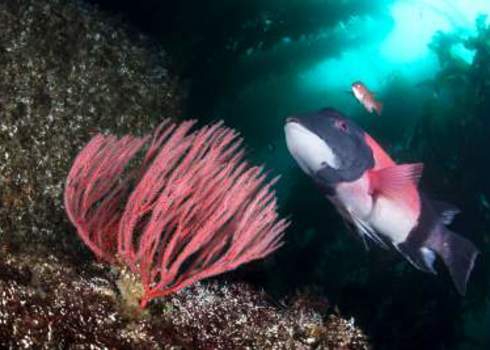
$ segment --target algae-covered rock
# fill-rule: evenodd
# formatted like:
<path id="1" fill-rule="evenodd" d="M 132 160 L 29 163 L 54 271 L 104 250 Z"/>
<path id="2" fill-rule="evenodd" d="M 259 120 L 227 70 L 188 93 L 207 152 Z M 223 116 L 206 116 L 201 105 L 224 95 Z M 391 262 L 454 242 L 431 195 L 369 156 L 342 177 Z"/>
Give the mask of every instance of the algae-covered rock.
<path id="1" fill-rule="evenodd" d="M 166 298 L 154 300 L 148 309 L 138 315 L 127 310 L 117 285 L 117 274 L 109 268 L 98 264 L 80 264 L 65 256 L 51 254 L 47 251 L 35 251 L 13 252 L 7 247 L 1 247 L 0 266 L 0 348 L 73 349 L 122 349 L 214 349 L 369 349 L 367 338 L 354 322 L 333 314 L 325 301 L 319 300 L 310 294 L 301 293 L 287 301 L 277 301 L 244 283 L 215 281 L 198 283 Z"/>
<path id="2" fill-rule="evenodd" d="M 66 222 L 62 207 L 62 193 L 65 177 L 76 153 L 96 131 L 109 131 L 117 133 L 141 133 L 151 130 L 164 116 L 174 117 L 179 114 L 181 95 L 178 82 L 168 70 L 169 63 L 165 52 L 149 40 L 133 32 L 119 20 L 114 19 L 94 8 L 76 1 L 62 0 L 6 0 L 0 2 L 0 237 L 19 238 L 29 237 L 29 241 L 57 241 L 65 235 Z"/>

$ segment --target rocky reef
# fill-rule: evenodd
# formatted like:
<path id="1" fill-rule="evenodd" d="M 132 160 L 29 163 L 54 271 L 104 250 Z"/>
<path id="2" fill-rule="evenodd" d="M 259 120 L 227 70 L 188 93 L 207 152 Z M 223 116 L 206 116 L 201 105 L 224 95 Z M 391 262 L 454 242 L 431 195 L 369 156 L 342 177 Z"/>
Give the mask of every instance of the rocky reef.
<path id="1" fill-rule="evenodd" d="M 214 280 L 196 284 L 166 298 L 156 300 L 148 310 L 141 311 L 134 308 L 121 297 L 121 284 L 117 283 L 118 273 L 104 265 L 93 263 L 86 264 L 74 261 L 71 257 L 55 255 L 47 251 L 36 251 L 12 252 L 10 247 L 2 246 L 0 263 L 0 347 L 15 349 L 47 349 L 58 348 L 81 349 L 127 348 L 152 349 L 369 349 L 367 338 L 356 326 L 353 319 L 347 321 L 334 313 L 327 301 L 305 292 L 283 301 L 276 301 L 260 291 L 242 282 L 226 282 L 222 280 Z"/>
<path id="2" fill-rule="evenodd" d="M 169 72 L 169 60 L 165 52 L 147 38 L 135 33 L 120 20 L 112 18 L 94 8 L 75 1 L 8 0 L 0 2 L 0 118 L 0 236 L 9 239 L 22 239 L 28 236 L 30 241 L 63 241 L 65 234 L 64 228 L 65 218 L 62 206 L 62 188 L 73 157 L 95 132 L 101 131 L 141 133 L 150 130 L 165 116 L 178 116 L 183 95 L 177 81 Z"/>

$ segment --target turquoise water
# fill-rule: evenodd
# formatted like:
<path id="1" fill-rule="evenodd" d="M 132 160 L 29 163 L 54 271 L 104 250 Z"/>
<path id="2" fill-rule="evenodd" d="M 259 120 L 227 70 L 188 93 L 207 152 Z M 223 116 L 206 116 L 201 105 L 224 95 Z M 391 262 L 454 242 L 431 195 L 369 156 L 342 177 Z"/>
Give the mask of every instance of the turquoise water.
<path id="1" fill-rule="evenodd" d="M 488 307 L 490 212 L 490 187 L 487 180 L 490 143 L 490 23 L 490 2 L 482 0 L 378 1 L 279 0 L 179 2 L 146 1 L 139 3 L 96 1 L 106 8 L 123 14 L 167 48 L 183 81 L 190 88 L 185 115 L 196 117 L 203 123 L 219 119 L 242 132 L 253 160 L 264 165 L 283 178 L 276 187 L 282 212 L 294 222 L 287 234 L 287 245 L 259 270 L 249 274 L 251 279 L 278 297 L 307 286 L 316 286 L 346 315 L 354 318 L 368 332 L 376 349 L 453 348 L 486 349 L 490 347 L 490 311 Z M 283 130 L 284 119 L 291 114 L 315 110 L 327 106 L 334 107 L 354 119 L 376 138 L 398 162 L 422 161 L 426 164 L 421 186 L 425 192 L 456 205 L 463 210 L 451 227 L 477 244 L 481 252 L 464 298 L 457 294 L 443 265 L 437 264 L 439 275 L 435 277 L 415 270 L 398 255 L 374 247 L 366 252 L 361 242 L 346 228 L 335 210 L 300 170 L 286 149 Z M 358 80 L 364 82 L 386 106 L 381 117 L 369 115 L 349 92 L 351 83 Z"/>

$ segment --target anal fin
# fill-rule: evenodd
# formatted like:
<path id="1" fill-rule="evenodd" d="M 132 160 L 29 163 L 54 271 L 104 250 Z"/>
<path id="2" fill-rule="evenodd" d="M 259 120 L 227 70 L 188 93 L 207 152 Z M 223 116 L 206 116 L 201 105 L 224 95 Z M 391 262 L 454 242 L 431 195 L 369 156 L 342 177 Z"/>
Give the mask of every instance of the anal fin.
<path id="1" fill-rule="evenodd" d="M 384 107 L 382 102 L 376 101 L 374 104 L 374 109 L 377 115 L 380 116 L 381 116 L 383 108 Z"/>

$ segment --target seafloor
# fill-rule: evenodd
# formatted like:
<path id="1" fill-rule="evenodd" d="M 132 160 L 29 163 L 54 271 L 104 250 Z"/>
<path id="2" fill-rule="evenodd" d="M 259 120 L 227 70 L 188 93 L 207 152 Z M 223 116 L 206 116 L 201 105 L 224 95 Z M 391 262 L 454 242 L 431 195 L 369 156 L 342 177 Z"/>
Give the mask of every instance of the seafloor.
<path id="1" fill-rule="evenodd" d="M 126 302 L 116 284 L 117 273 L 109 267 L 94 263 L 75 264 L 70 257 L 54 255 L 47 250 L 11 252 L 3 245 L 0 264 L 0 348 L 49 349 L 57 348 L 84 349 L 319 349 L 369 349 L 367 338 L 354 324 L 354 320 L 346 320 L 331 312 L 328 302 L 313 297 L 305 292 L 279 303 L 244 283 L 218 280 L 189 287 L 174 295 L 154 301 L 148 311 L 141 312 Z"/>

